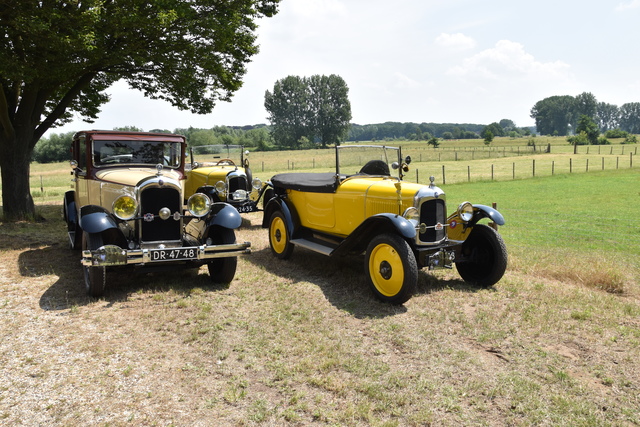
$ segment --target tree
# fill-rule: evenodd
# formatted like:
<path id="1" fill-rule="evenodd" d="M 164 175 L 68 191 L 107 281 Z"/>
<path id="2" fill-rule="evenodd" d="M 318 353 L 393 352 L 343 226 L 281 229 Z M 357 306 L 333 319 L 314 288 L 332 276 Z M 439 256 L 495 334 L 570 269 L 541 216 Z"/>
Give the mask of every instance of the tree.
<path id="1" fill-rule="evenodd" d="M 619 121 L 621 129 L 628 132 L 632 134 L 636 134 L 640 133 L 640 103 L 636 102 L 626 103 L 621 106 L 619 112 L 620 112 Z"/>
<path id="2" fill-rule="evenodd" d="M 597 125 L 592 118 L 586 115 L 581 115 L 578 121 L 576 129 L 576 134 L 580 134 L 584 132 L 587 138 L 589 144 L 596 145 L 598 141 L 598 137 L 600 136 L 600 131 Z"/>
<path id="3" fill-rule="evenodd" d="M 273 92 L 265 91 L 265 107 L 269 115 L 274 140 L 280 145 L 293 148 L 300 148 L 302 141 L 312 142 L 319 140 L 324 147 L 328 144 L 338 144 L 346 135 L 350 127 L 351 113 L 350 103 L 348 99 L 348 87 L 342 78 L 336 75 L 325 76 L 315 75 L 309 78 L 304 78 L 297 76 L 290 76 L 275 82 Z"/>
<path id="4" fill-rule="evenodd" d="M 586 92 L 581 93 L 574 98 L 574 110 L 572 116 L 573 120 L 571 124 L 574 130 L 576 134 L 580 132 L 577 130 L 578 122 L 583 115 L 595 120 L 597 115 L 597 107 L 598 103 L 595 96 L 593 94 Z"/>
<path id="5" fill-rule="evenodd" d="M 49 138 L 43 138 L 39 140 L 34 149 L 33 154 L 33 160 L 42 163 L 59 162 L 69 160 L 69 152 L 71 143 L 75 132 L 66 132 L 68 133 L 51 134 Z"/>
<path id="6" fill-rule="evenodd" d="M 575 98 L 571 96 L 566 95 L 564 96 L 554 96 L 546 98 L 536 103 L 530 112 L 530 117 L 535 119 L 536 127 L 539 134 L 546 135 L 568 135 L 569 126 L 572 122 L 575 109 Z"/>
<path id="7" fill-rule="evenodd" d="M 293 148 L 298 148 L 302 137 L 307 137 L 311 132 L 310 126 L 309 97 L 308 87 L 303 79 L 297 76 L 289 76 L 285 78 L 277 81 L 274 85 L 273 93 L 267 90 L 265 93 L 265 108 L 269 114 L 268 120 L 272 123 L 272 132 L 273 138 L 278 145 Z"/>
<path id="8" fill-rule="evenodd" d="M 199 113 L 209 113 L 219 101 L 228 101 L 234 92 L 240 88 L 246 70 L 245 65 L 258 51 L 255 32 L 257 19 L 277 13 L 278 0 L 239 0 L 232 2 L 220 2 L 216 0 L 85 0 L 81 2 L 2 0 L 0 7 L 0 33 L 5 34 L 0 43 L 0 140 L 3 214 L 7 220 L 35 217 L 35 209 L 29 187 L 30 158 L 36 143 L 48 129 L 69 122 L 75 113 L 90 121 L 97 118 L 101 105 L 110 99 L 105 92 L 114 82 L 124 79 L 132 88 L 140 90 L 148 97 L 165 100 L 177 107 Z"/>
<path id="9" fill-rule="evenodd" d="M 348 96 L 348 88 L 345 81 L 339 76 L 333 74 L 329 76 L 314 75 L 307 79 L 310 95 L 310 104 L 309 108 L 310 116 L 310 125 L 313 136 L 319 139 L 324 147 L 329 144 L 338 144 L 346 135 L 349 129 L 351 117 L 351 108 Z"/>
<path id="10" fill-rule="evenodd" d="M 610 130 L 616 129 L 619 125 L 619 120 L 620 114 L 619 109 L 616 105 L 600 102 L 597 106 L 596 118 L 595 118 L 597 126 L 605 133 Z"/>

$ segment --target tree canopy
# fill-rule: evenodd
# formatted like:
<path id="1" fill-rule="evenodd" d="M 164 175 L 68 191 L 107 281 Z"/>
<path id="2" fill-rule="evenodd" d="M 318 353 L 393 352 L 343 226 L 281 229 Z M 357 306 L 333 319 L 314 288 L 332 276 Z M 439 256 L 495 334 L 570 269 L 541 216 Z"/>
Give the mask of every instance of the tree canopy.
<path id="1" fill-rule="evenodd" d="M 597 101 L 596 97 L 592 93 L 585 92 L 574 97 L 569 95 L 548 97 L 537 102 L 531 110 L 530 115 L 535 121 L 538 133 L 545 135 L 567 135 L 571 133 L 579 134 L 578 128 L 582 115 L 590 118 L 603 133 L 617 128 L 630 133 L 640 133 L 640 103 L 627 103 L 619 107 L 615 105 Z"/>
<path id="2" fill-rule="evenodd" d="M 311 143 L 318 141 L 324 146 L 328 144 L 337 144 L 345 138 L 350 127 L 351 113 L 347 84 L 340 76 L 334 75 L 327 76 L 321 75 L 316 75 L 309 77 L 289 76 L 277 81 L 274 85 L 273 92 L 266 90 L 265 95 L 265 105 L 272 127 L 273 138 L 278 145 L 299 149 L 303 141 Z"/>
<path id="3" fill-rule="evenodd" d="M 88 0 L 80 2 L 57 1 L 37 2 L 18 0 L 0 0 L 0 30 L 4 35 L 0 43 L 0 136 L 3 212 L 6 219 L 18 219 L 33 216 L 34 208 L 29 188 L 29 163 L 35 144 L 48 129 L 68 122 L 76 114 L 88 120 L 97 118 L 101 106 L 110 99 L 104 91 L 116 81 L 123 79 L 150 98 L 164 99 L 180 109 L 188 109 L 196 113 L 210 113 L 218 101 L 228 101 L 241 86 L 246 64 L 258 51 L 255 32 L 257 18 L 274 16 L 280 0 L 238 0 L 231 2 L 212 0 Z"/>

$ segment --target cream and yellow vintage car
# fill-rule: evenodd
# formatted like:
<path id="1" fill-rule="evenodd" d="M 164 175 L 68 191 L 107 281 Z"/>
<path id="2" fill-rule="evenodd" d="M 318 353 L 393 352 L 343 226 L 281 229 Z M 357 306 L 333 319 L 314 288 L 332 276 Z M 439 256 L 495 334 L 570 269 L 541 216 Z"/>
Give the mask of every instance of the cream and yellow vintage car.
<path id="1" fill-rule="evenodd" d="M 249 165 L 248 153 L 241 145 L 205 145 L 190 148 L 191 164 L 187 171 L 187 181 L 185 187 L 185 193 L 186 197 L 197 192 L 206 193 L 214 201 L 226 202 L 233 206 L 241 213 L 259 211 L 258 204 L 262 183 L 259 178 L 254 178 Z"/>
<path id="2" fill-rule="evenodd" d="M 216 283 L 229 283 L 235 275 L 238 255 L 250 254 L 250 242 L 236 243 L 235 231 L 241 224 L 242 220 L 236 209 L 226 203 L 213 201 L 207 194 L 196 192 L 185 200 L 185 138 L 179 135 L 156 133 L 105 131 L 83 131 L 75 134 L 71 145 L 73 189 L 65 193 L 63 211 L 67 226 L 70 245 L 73 249 L 81 249 L 86 292 L 93 297 L 101 296 L 105 289 L 108 268 L 132 266 L 143 271 L 163 269 L 196 268 L 206 264 L 212 281 Z"/>
<path id="3" fill-rule="evenodd" d="M 364 267 L 368 284 L 378 299 L 394 304 L 403 304 L 416 292 L 419 269 L 453 268 L 454 263 L 463 281 L 482 287 L 492 286 L 502 278 L 507 266 L 507 254 L 504 241 L 494 228 L 477 222 L 485 218 L 497 225 L 503 225 L 505 221 L 498 211 L 488 206 L 463 202 L 448 216 L 445 193 L 435 185 L 432 177 L 430 186 L 403 181 L 403 174 L 409 170 L 410 157 L 402 158 L 401 149 L 395 146 L 336 146 L 336 171 L 327 173 L 286 173 L 273 176 L 268 183 L 262 226 L 269 229 L 269 240 L 272 253 L 280 259 L 290 258 L 294 247 L 298 246 L 329 256 L 364 253 Z"/>

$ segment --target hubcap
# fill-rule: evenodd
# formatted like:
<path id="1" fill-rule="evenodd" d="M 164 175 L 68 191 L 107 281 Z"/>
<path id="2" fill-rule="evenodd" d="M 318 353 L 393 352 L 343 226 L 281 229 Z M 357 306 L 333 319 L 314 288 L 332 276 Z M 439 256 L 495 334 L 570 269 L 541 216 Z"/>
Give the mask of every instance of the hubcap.
<path id="1" fill-rule="evenodd" d="M 392 270 L 391 266 L 387 261 L 383 261 L 380 265 L 380 275 L 381 275 L 383 279 L 388 280 L 391 278 L 392 274 Z"/>

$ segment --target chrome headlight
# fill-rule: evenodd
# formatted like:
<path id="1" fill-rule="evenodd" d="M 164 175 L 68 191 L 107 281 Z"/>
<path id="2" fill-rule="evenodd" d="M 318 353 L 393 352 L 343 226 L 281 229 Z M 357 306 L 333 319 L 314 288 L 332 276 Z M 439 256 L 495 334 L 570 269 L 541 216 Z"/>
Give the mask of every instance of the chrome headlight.
<path id="1" fill-rule="evenodd" d="M 191 214 L 196 217 L 202 217 L 208 214 L 210 210 L 211 206 L 211 202 L 210 198 L 206 195 L 202 193 L 195 193 L 188 199 L 187 206 L 188 209 Z"/>
<path id="2" fill-rule="evenodd" d="M 119 196 L 113 203 L 112 208 L 113 212 L 116 217 L 122 220 L 130 220 L 136 215 L 138 206 L 136 200 L 132 197 L 128 195 Z"/>
<path id="3" fill-rule="evenodd" d="M 418 221 L 420 220 L 420 216 L 419 211 L 416 207 L 408 207 L 403 214 L 403 217 L 408 220 L 413 220 Z"/>
<path id="4" fill-rule="evenodd" d="M 245 200 L 248 198 L 247 194 L 248 194 L 246 190 L 242 190 L 241 189 L 234 191 L 232 194 L 231 199 L 235 201 L 240 201 Z"/>
<path id="5" fill-rule="evenodd" d="M 252 185 L 253 189 L 258 190 L 262 187 L 262 181 L 258 178 L 254 178 L 252 181 Z"/>
<path id="6" fill-rule="evenodd" d="M 473 216 L 473 207 L 471 203 L 469 202 L 462 202 L 464 203 L 460 204 L 457 210 L 458 215 L 462 221 L 467 222 L 471 220 Z"/>
<path id="7" fill-rule="evenodd" d="M 226 186 L 225 182 L 221 181 L 217 181 L 215 185 L 215 190 L 220 193 L 221 193 L 225 192 L 226 188 Z"/>

